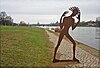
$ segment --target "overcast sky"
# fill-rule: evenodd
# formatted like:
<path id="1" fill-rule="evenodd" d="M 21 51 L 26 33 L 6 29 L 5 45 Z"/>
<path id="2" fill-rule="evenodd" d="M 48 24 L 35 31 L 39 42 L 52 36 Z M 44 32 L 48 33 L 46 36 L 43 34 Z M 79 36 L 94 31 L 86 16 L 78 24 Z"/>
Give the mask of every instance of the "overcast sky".
<path id="1" fill-rule="evenodd" d="M 33 23 L 37 23 L 39 21 L 41 23 L 46 23 L 57 22 L 55 21 L 59 20 L 60 17 L 62 13 L 66 10 L 68 10 L 69 7 L 74 6 L 78 6 L 80 8 L 82 16 L 81 14 L 81 21 L 94 20 L 96 20 L 96 17 L 100 17 L 100 0 L 0 0 L 0 12 L 3 11 L 4 11 L 14 19 L 14 22 L 18 22 L 18 23 L 23 20 L 26 22 Z"/>

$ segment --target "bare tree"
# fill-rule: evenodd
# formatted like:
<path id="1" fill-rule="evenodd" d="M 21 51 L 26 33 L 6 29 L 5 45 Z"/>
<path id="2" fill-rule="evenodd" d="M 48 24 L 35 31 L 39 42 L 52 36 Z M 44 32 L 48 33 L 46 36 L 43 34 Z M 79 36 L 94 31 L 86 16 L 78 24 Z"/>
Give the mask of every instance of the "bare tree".
<path id="1" fill-rule="evenodd" d="M 13 24 L 13 20 L 11 16 L 7 16 L 6 12 L 0 12 L 0 25 L 12 25 Z"/>

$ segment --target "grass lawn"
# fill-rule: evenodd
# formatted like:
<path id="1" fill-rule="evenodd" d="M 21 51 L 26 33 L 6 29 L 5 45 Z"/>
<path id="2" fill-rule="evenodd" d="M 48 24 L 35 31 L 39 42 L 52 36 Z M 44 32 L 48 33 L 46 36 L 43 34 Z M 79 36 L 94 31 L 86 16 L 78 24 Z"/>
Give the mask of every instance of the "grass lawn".
<path id="1" fill-rule="evenodd" d="M 0 54 L 1 60 L 0 58 L 0 63 L 2 67 L 6 67 L 10 66 L 15 67 L 21 67 L 19 66 L 25 67 L 29 66 L 30 67 L 45 67 L 47 68 L 47 66 L 51 66 L 52 62 L 51 61 L 52 57 L 51 48 L 52 50 L 52 45 L 50 41 L 48 40 L 48 36 L 45 31 L 44 29 L 40 28 L 33 27 L 35 28 L 30 27 L 14 26 L 0 26 Z"/>

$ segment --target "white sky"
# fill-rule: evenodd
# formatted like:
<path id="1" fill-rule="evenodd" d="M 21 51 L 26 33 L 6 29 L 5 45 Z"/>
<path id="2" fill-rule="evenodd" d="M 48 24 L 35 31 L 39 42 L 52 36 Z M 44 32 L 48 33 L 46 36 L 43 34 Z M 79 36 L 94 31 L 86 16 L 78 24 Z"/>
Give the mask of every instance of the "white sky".
<path id="1" fill-rule="evenodd" d="M 0 12 L 3 11 L 4 11 L 14 19 L 14 22 L 18 22 L 18 23 L 23 20 L 23 21 L 31 23 L 37 23 L 39 21 L 41 23 L 49 23 L 58 21 L 62 13 L 66 10 L 68 10 L 69 7 L 74 6 L 78 6 L 80 8 L 81 12 L 81 21 L 94 20 L 96 20 L 96 17 L 100 17 L 100 0 L 0 0 Z"/>

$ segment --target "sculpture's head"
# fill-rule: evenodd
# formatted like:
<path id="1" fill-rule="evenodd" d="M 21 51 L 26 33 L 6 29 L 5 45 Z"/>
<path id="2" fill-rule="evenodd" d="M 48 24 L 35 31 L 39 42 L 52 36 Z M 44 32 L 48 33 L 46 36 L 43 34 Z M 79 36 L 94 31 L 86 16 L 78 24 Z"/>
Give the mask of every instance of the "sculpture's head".
<path id="1" fill-rule="evenodd" d="M 72 16 L 76 16 L 79 12 L 80 14 L 80 11 L 78 7 L 72 7 L 68 9 L 72 11 Z"/>

